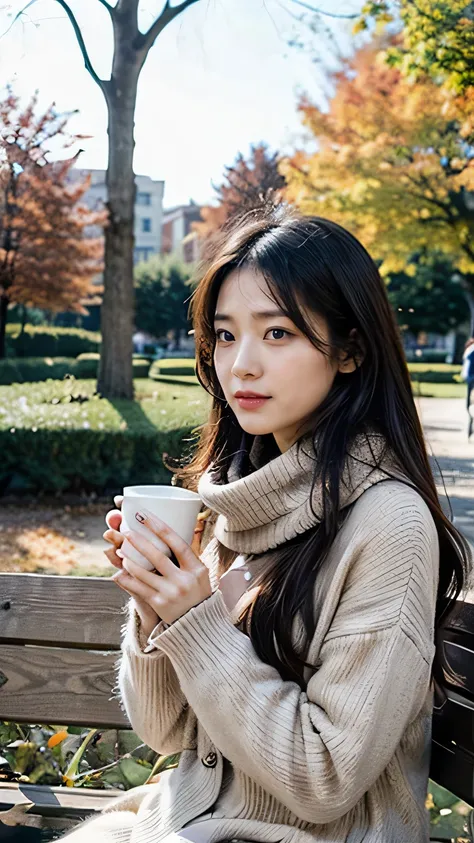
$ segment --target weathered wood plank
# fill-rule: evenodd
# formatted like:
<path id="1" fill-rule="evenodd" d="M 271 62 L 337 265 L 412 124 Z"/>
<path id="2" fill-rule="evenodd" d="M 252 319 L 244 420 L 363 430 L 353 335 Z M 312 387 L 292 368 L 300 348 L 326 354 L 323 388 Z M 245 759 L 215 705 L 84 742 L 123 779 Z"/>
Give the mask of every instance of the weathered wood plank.
<path id="1" fill-rule="evenodd" d="M 125 620 L 124 609 L 129 597 L 109 579 L 86 577 L 65 577 L 46 575 L 0 573 L 0 641 L 11 643 L 40 643 L 72 647 L 85 647 L 99 649 L 120 649 L 120 629 Z"/>
<path id="2" fill-rule="evenodd" d="M 46 814 L 54 810 L 82 811 L 86 809 L 92 811 L 101 810 L 107 802 L 124 792 L 115 788 L 106 790 L 85 788 L 75 788 L 41 785 L 33 785 L 26 783 L 1 783 L 0 788 L 0 810 L 6 810 L 17 805 L 31 803 L 36 807 L 31 809 Z"/>
<path id="3" fill-rule="evenodd" d="M 116 652 L 104 653 L 70 649 L 29 646 L 3 645 L 0 649 L 0 670 L 7 680 L 0 688 L 0 719 L 33 723 L 45 723 L 118 728 L 131 728 L 116 698 L 112 698 L 112 689 L 116 683 L 115 667 L 118 657 Z"/>

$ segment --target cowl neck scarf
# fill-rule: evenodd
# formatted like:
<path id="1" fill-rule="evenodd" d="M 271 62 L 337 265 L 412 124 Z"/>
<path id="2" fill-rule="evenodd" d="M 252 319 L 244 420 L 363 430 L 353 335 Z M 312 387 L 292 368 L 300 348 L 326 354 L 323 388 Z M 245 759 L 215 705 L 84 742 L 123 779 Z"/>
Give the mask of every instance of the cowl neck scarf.
<path id="1" fill-rule="evenodd" d="M 307 434 L 282 454 L 278 450 L 272 436 L 255 436 L 249 451 L 245 446 L 247 435 L 243 436 L 241 448 L 234 455 L 228 470 L 226 483 L 217 483 L 212 464 L 199 480 L 198 493 L 207 507 L 218 514 L 213 534 L 225 547 L 243 554 L 261 554 L 294 538 L 321 522 L 323 510 L 322 483 L 317 481 L 312 492 L 312 482 L 317 460 L 315 453 L 312 434 Z M 403 479 L 403 474 L 383 435 L 373 430 L 356 435 L 347 453 L 339 489 L 341 510 L 349 507 L 371 486 L 388 479 Z"/>

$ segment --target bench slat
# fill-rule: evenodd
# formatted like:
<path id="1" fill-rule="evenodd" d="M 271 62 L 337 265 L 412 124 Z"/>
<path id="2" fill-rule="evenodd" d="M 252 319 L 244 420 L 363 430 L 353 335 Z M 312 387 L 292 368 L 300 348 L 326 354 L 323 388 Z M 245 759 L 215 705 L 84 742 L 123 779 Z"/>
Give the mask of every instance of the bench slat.
<path id="1" fill-rule="evenodd" d="M 128 601 L 128 595 L 108 579 L 95 577 L 63 577 L 48 575 L 0 573 L 0 640 L 12 643 L 38 643 L 71 647 L 119 650 L 120 644 L 120 630 L 125 618 L 123 609 Z"/>
<path id="2" fill-rule="evenodd" d="M 0 810 L 6 810 L 14 806 L 31 802 L 36 807 L 31 811 L 48 813 L 55 809 L 67 809 L 71 811 L 79 810 L 82 814 L 84 809 L 92 811 L 100 811 L 109 801 L 125 792 L 114 788 L 105 790 L 87 788 L 73 788 L 43 785 L 32 785 L 25 783 L 5 783 L 0 785 Z"/>
<path id="3" fill-rule="evenodd" d="M 112 688 L 116 685 L 115 666 L 119 656 L 116 652 L 102 653 L 70 649 L 28 646 L 3 645 L 0 649 L 0 670 L 8 680 L 0 687 L 0 719 L 19 722 L 92 726 L 98 725 L 111 728 L 131 728 L 116 698 L 112 698 Z"/>

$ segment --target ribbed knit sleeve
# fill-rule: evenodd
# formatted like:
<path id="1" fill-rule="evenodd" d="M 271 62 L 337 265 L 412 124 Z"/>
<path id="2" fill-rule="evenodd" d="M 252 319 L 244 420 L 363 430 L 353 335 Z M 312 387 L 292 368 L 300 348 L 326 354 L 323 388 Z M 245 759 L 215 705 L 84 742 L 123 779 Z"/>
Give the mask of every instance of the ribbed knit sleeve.
<path id="1" fill-rule="evenodd" d="M 406 728 L 422 709 L 429 687 L 433 645 L 434 612 L 439 553 L 436 529 L 428 509 L 417 493 L 398 484 L 386 483 L 389 489 L 366 492 L 351 511 L 352 537 L 335 576 L 344 571 L 339 605 L 319 651 L 318 662 L 304 692 L 292 681 L 283 681 L 276 669 L 259 660 L 250 640 L 233 625 L 221 593 L 217 592 L 153 639 L 174 665 L 181 688 L 211 740 L 229 760 L 303 820 L 326 824 L 346 814 L 375 782 L 394 755 Z M 311 662 L 311 646 L 306 659 Z M 350 525 L 344 535 L 351 536 Z"/>
<path id="2" fill-rule="evenodd" d="M 118 688 L 122 704 L 133 729 L 146 744 L 161 755 L 170 755 L 195 746 L 196 718 L 189 706 L 186 698 L 181 689 L 176 672 L 170 660 L 162 651 L 155 649 L 145 654 L 146 642 L 138 627 L 132 600 L 128 607 L 128 619 L 124 629 L 121 649 L 122 653 L 118 669 Z M 165 627 L 161 621 L 154 630 L 155 636 L 159 634 Z"/>

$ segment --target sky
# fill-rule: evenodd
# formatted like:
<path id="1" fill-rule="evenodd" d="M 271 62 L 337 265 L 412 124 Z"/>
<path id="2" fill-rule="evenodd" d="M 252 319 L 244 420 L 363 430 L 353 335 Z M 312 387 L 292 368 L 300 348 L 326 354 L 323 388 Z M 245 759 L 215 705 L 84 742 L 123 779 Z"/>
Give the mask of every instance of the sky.
<path id="1" fill-rule="evenodd" d="M 327 44 L 321 35 L 315 40 L 291 16 L 302 11 L 290 0 L 200 0 L 167 26 L 151 50 L 140 78 L 135 125 L 134 172 L 165 180 L 164 207 L 193 201 L 203 204 L 213 201 L 213 184 L 221 184 L 225 166 L 232 164 L 239 150 L 246 156 L 251 143 L 266 142 L 272 150 L 290 151 L 306 141 L 297 111 L 298 95 L 304 91 L 318 104 L 323 104 L 328 87 L 309 53 L 287 45 L 297 32 L 312 43 L 318 55 L 328 57 Z M 105 169 L 107 162 L 107 113 L 102 93 L 85 68 L 71 25 L 56 0 L 37 0 L 13 26 L 12 19 L 27 3 L 16 0 L 6 5 L 0 0 L 0 80 L 10 84 L 25 104 L 37 88 L 40 106 L 46 107 L 53 101 L 59 111 L 79 111 L 70 121 L 70 130 L 92 136 L 81 143 L 80 167 Z M 110 76 L 112 37 L 108 13 L 97 0 L 69 0 L 80 25 L 95 69 L 104 79 Z M 318 7 L 333 12 L 354 12 L 361 8 L 362 0 L 320 0 Z M 140 7 L 140 27 L 146 29 L 163 6 L 163 0 L 142 0 Z M 344 45 L 350 44 L 349 23 L 327 18 L 327 22 L 335 28 Z"/>

